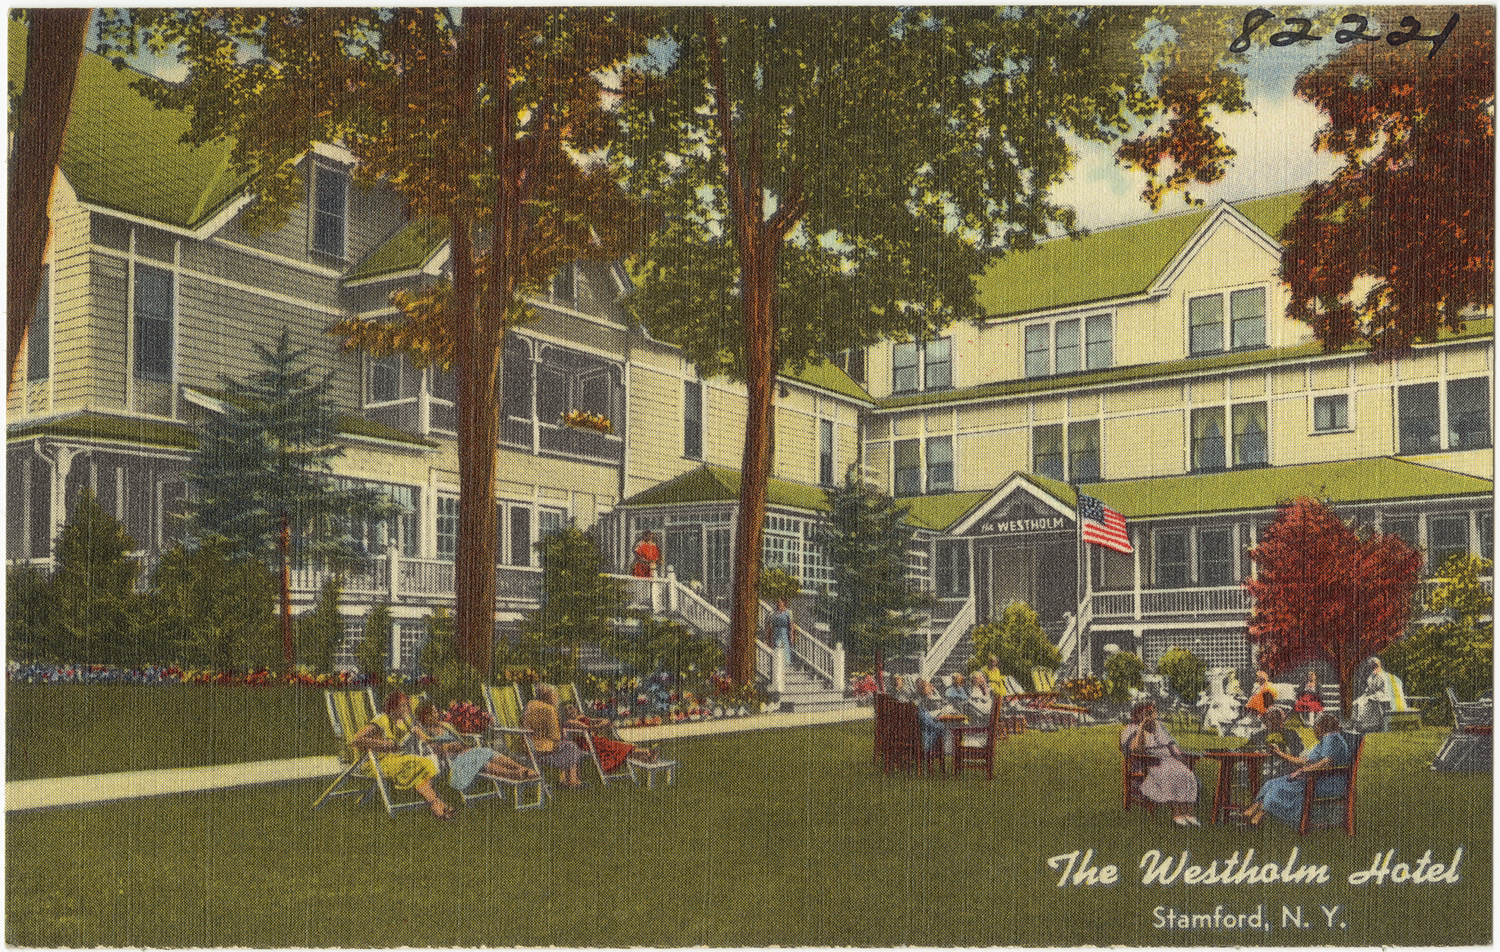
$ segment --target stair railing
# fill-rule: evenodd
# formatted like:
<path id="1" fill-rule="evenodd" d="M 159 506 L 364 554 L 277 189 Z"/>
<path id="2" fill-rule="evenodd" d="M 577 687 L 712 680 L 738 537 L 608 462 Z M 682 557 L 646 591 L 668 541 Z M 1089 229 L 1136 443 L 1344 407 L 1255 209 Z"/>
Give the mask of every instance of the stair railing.
<path id="1" fill-rule="evenodd" d="M 844 652 L 841 645 L 831 647 L 798 625 L 793 621 L 793 657 L 800 659 L 811 671 L 824 680 L 832 687 L 841 687 L 844 682 Z M 770 615 L 774 610 L 763 598 L 759 603 L 757 638 L 759 643 L 759 633 L 764 631 Z M 765 656 L 758 652 L 758 661 L 763 660 L 769 661 L 770 646 L 767 644 Z M 772 667 L 768 664 L 759 670 L 770 671 Z"/>
<path id="2" fill-rule="evenodd" d="M 920 667 L 920 677 L 929 681 L 947 660 L 965 633 L 976 623 L 976 599 L 972 594 L 964 603 L 947 625 L 928 651 L 924 653 Z"/>

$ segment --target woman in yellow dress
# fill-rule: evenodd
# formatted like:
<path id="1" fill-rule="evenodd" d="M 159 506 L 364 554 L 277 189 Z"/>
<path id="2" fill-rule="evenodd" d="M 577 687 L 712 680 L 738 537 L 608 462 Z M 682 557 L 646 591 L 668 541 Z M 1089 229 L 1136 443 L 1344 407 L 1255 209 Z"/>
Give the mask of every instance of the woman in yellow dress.
<path id="1" fill-rule="evenodd" d="M 409 698 L 398 690 L 387 697 L 383 712 L 362 728 L 351 741 L 356 748 L 374 753 L 382 773 L 389 782 L 401 789 L 413 789 L 426 800 L 434 816 L 447 821 L 453 818 L 454 810 L 437 795 L 432 783 L 438 772 L 437 766 L 430 758 L 401 752 L 404 743 L 411 732 L 412 716 Z"/>

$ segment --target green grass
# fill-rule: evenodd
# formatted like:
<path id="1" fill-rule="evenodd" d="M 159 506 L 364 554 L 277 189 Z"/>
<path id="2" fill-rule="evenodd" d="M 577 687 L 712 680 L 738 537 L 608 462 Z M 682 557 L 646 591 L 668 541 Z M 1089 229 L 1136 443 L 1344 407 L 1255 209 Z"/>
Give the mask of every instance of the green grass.
<path id="1" fill-rule="evenodd" d="M 499 803 L 478 804 L 447 825 L 412 812 L 389 821 L 378 808 L 341 801 L 310 809 L 321 783 L 297 783 L 12 815 L 7 818 L 7 943 L 30 946 L 708 946 L 1275 945 L 1484 944 L 1490 941 L 1491 777 L 1427 771 L 1441 729 L 1371 737 L 1360 780 L 1359 834 L 1351 840 L 1336 830 L 1302 838 L 1286 827 L 1182 829 L 1120 806 L 1117 728 L 1090 728 L 1017 737 L 1002 746 L 997 779 L 881 775 L 869 764 L 869 722 L 697 738 L 668 746 L 682 765 L 677 785 L 653 790 L 621 785 L 560 795 L 549 810 L 518 814 Z M 1328 865 L 1328 884 L 1223 887 L 1141 886 L 1137 863 L 1146 849 L 1191 850 L 1194 863 L 1221 860 L 1253 845 L 1260 860 L 1280 861 L 1296 846 L 1304 863 Z M 1278 924 L 1282 905 L 1304 907 L 1304 930 L 1171 932 L 1153 928 L 1153 908 L 1167 906 L 1212 913 L 1216 904 L 1247 913 L 1262 903 Z M 1458 884 L 1350 887 L 1346 878 L 1388 848 L 1410 862 L 1427 850 L 1444 862 L 1461 845 L 1465 853 Z M 1085 848 L 1120 870 L 1118 885 L 1059 887 L 1047 857 Z M 1318 905 L 1340 906 L 1345 929 L 1323 928 Z"/>

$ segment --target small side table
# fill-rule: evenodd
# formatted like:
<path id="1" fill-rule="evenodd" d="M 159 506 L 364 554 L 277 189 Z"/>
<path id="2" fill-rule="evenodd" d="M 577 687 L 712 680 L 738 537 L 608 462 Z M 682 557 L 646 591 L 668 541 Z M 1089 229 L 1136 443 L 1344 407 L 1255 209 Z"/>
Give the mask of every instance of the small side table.
<path id="1" fill-rule="evenodd" d="M 1262 751 L 1235 750 L 1231 751 L 1198 751 L 1198 757 L 1217 761 L 1219 768 L 1214 794 L 1210 823 L 1218 824 L 1233 810 L 1247 808 L 1250 804 L 1234 801 L 1233 790 L 1233 772 L 1236 764 L 1244 763 L 1247 773 L 1248 785 L 1252 798 L 1259 789 L 1262 764 L 1272 755 Z"/>
<path id="2" fill-rule="evenodd" d="M 675 785 L 675 770 L 678 762 L 667 760 L 657 760 L 649 762 L 641 762 L 628 757 L 626 763 L 632 780 L 639 783 L 638 770 L 645 775 L 645 786 L 649 789 L 653 786 L 654 778 L 659 774 L 664 776 L 665 785 Z"/>

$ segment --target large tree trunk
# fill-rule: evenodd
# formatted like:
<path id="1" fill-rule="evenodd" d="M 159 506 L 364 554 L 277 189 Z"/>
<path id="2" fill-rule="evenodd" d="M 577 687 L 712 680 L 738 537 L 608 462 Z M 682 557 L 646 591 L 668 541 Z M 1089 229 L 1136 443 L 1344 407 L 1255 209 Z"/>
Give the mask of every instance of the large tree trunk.
<path id="1" fill-rule="evenodd" d="M 24 85 L 11 134 L 12 141 L 8 191 L 7 364 L 9 389 L 13 385 L 21 349 L 40 288 L 41 270 L 50 228 L 49 208 L 85 35 L 92 10 L 86 9 L 32 9 L 30 16 Z"/>

